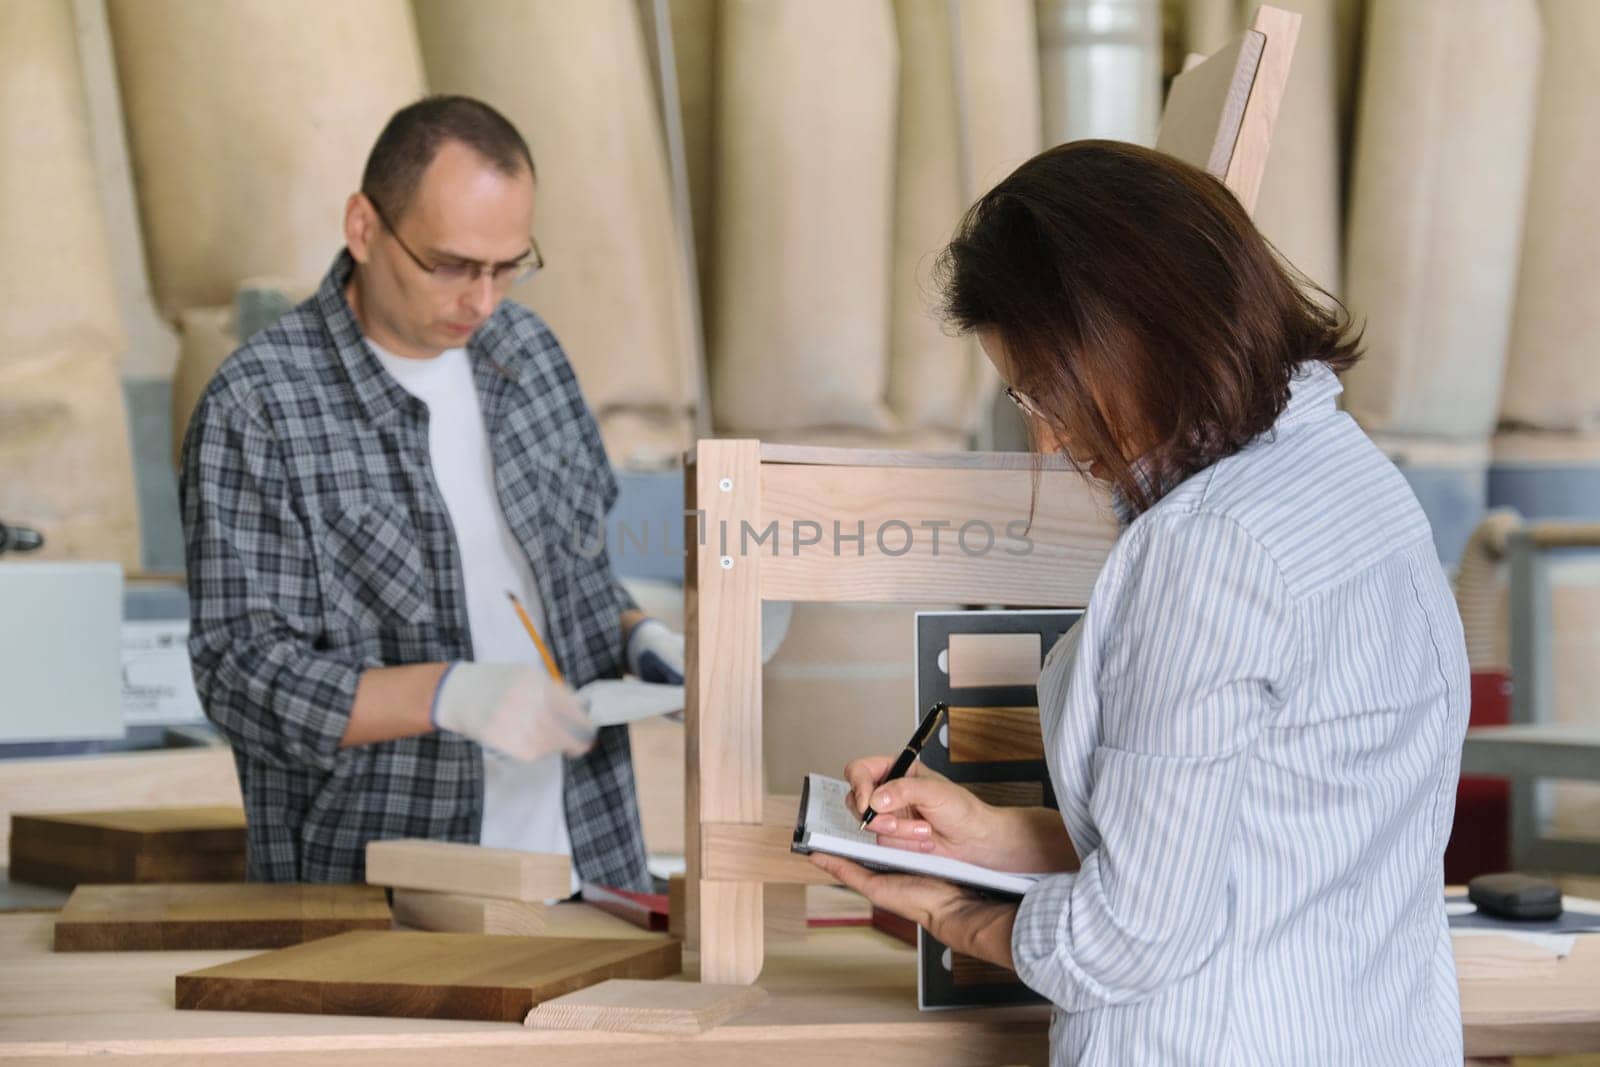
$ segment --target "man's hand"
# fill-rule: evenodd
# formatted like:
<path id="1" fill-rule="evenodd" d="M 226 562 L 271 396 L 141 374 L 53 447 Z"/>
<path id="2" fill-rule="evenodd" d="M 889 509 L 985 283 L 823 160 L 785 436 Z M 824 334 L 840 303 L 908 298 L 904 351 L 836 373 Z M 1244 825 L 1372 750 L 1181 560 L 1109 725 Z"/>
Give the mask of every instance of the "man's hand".
<path id="1" fill-rule="evenodd" d="M 646 618 L 635 625 L 629 635 L 625 651 L 625 659 L 628 671 L 643 681 L 672 685 L 683 685 L 685 670 L 685 640 L 683 635 L 673 631 L 658 619 Z"/>
<path id="2" fill-rule="evenodd" d="M 519 760 L 532 761 L 557 752 L 579 757 L 591 748 L 597 735 L 574 691 L 533 667 L 511 664 L 478 663 L 453 663 L 438 686 L 432 710 L 432 722 L 437 729 L 453 731 Z"/>
<path id="3" fill-rule="evenodd" d="M 1011 937 L 1017 911 L 1016 904 L 988 900 L 972 891 L 935 878 L 913 875 L 876 873 L 843 858 L 813 852 L 811 862 L 876 905 L 916 923 L 953 950 L 1012 970 Z"/>

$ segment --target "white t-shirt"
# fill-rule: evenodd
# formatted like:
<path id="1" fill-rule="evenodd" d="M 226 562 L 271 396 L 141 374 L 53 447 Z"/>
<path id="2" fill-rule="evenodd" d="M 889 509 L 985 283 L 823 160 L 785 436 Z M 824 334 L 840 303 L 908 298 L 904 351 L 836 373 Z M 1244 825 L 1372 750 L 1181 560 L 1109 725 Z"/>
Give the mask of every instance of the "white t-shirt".
<path id="1" fill-rule="evenodd" d="M 539 588 L 526 555 L 505 520 L 495 489 L 493 459 L 466 349 L 450 349 L 431 359 L 410 359 L 394 355 L 367 340 L 384 367 L 405 390 L 423 401 L 429 409 L 429 454 L 434 478 L 449 513 L 463 575 L 469 626 L 475 661 L 528 664 L 544 672 L 543 662 L 505 593 L 513 590 L 544 637 L 545 619 Z M 571 855 L 571 846 L 564 804 L 562 755 L 556 754 L 527 764 L 485 748 L 485 795 L 480 841 L 483 845 Z"/>

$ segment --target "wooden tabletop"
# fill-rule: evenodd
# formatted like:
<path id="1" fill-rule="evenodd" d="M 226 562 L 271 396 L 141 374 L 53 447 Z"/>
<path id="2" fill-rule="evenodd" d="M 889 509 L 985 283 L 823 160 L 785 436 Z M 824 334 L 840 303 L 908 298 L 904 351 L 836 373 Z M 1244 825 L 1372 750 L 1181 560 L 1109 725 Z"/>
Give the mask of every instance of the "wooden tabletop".
<path id="1" fill-rule="evenodd" d="M 651 1064 L 738 1064 L 828 1060 L 922 1067 L 944 1064 L 1045 1064 L 1048 1012 L 1041 1007 L 919 1014 L 915 1005 L 915 955 L 909 947 L 868 928 L 815 929 L 804 940 L 770 945 L 760 984 L 772 995 L 766 1005 L 697 1038 L 593 1032 L 534 1031 L 507 1024 L 306 1015 L 174 1011 L 175 974 L 250 956 L 244 952 L 135 952 L 54 954 L 49 950 L 54 913 L 0 914 L 0 1062 L 56 1062 L 62 1056 L 116 1053 L 135 1062 L 214 1063 L 230 1055 L 255 1053 L 254 1063 L 426 1064 L 467 1062 L 524 1066 L 535 1048 L 540 1062 L 618 1067 L 619 1055 L 648 1056 Z M 1462 938 L 1457 941 L 1467 1053 L 1474 1056 L 1600 1051 L 1600 935 L 1584 935 L 1567 959 L 1510 967 L 1503 974 L 1482 965 L 1501 938 Z M 547 932 L 565 936 L 653 936 L 582 904 L 554 908 Z"/>
<path id="2" fill-rule="evenodd" d="M 765 1005 L 698 1038 L 530 1029 L 510 1024 L 309 1015 L 179 1011 L 172 1008 L 176 974 L 247 957 L 248 952 L 136 952 L 52 954 L 50 947 L 53 913 L 0 915 L 0 1062 L 55 1062 L 60 1056 L 114 1053 L 147 1062 L 213 1064 L 228 1056 L 254 1053 L 263 1064 L 504 1064 L 524 1067 L 530 1062 L 618 1067 L 620 1056 L 649 1057 L 648 1064 L 728 1064 L 857 1061 L 865 1054 L 884 1067 L 931 1067 L 942 1064 L 1045 1064 L 1049 1013 L 1042 1007 L 920 1014 L 915 1004 L 915 952 L 894 939 L 865 927 L 814 929 L 804 940 L 770 945 L 760 985 L 772 995 Z M 574 904 L 555 907 L 545 932 L 556 936 L 657 937 L 587 906 Z"/>

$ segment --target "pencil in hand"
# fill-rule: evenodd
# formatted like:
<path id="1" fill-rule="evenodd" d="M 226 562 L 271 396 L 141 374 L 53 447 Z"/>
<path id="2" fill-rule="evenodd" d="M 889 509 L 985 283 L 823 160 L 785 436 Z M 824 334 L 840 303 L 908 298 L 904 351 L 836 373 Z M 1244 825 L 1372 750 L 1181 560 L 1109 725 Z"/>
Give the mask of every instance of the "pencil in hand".
<path id="1" fill-rule="evenodd" d="M 551 653 L 535 627 L 531 618 L 517 596 L 511 591 L 507 589 L 506 594 L 539 653 L 551 677 L 559 682 L 565 681 Z"/>

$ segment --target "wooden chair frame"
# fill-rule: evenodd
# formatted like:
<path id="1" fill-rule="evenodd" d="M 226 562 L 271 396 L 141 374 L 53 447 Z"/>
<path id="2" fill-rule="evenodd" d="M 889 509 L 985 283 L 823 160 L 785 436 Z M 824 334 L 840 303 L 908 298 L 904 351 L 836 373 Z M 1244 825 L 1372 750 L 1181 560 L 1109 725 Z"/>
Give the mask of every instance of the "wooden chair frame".
<path id="1" fill-rule="evenodd" d="M 1003 604 L 1009 606 L 1084 607 L 1116 532 L 1107 503 L 1065 465 L 1014 453 L 925 454 L 775 446 L 752 440 L 701 440 L 686 464 L 686 687 L 686 828 L 688 933 L 698 943 L 702 983 L 754 983 L 763 965 L 763 888 L 766 883 L 825 883 L 821 871 L 789 851 L 798 798 L 767 795 L 763 774 L 760 606 L 762 601 Z M 1174 84 L 1157 146 L 1215 173 L 1250 211 L 1255 204 L 1298 32 L 1300 15 L 1263 6 L 1240 41 L 1192 65 Z M 981 553 L 966 539 L 973 530 L 984 532 Z"/>
<path id="2" fill-rule="evenodd" d="M 761 600 L 903 603 L 995 603 L 1050 606 L 1084 605 L 1116 533 L 1108 502 L 1063 463 L 1047 461 L 1035 477 L 1033 456 L 1002 453 L 923 454 L 773 446 L 750 440 L 701 440 L 686 471 L 688 566 L 686 576 L 687 695 L 686 782 L 689 928 L 697 927 L 702 982 L 751 983 L 763 967 L 763 884 L 827 882 L 826 875 L 789 849 L 797 798 L 767 795 L 762 769 Z"/>

